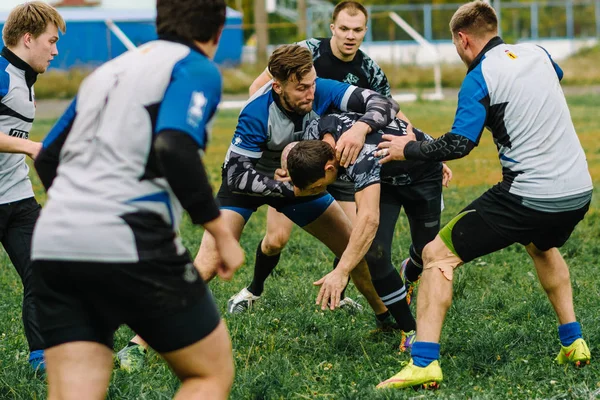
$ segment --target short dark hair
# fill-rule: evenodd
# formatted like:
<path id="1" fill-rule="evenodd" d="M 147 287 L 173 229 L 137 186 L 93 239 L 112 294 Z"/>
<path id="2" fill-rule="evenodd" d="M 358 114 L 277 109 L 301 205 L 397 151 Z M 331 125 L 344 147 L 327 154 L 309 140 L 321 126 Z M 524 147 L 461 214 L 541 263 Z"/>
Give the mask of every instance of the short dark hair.
<path id="1" fill-rule="evenodd" d="M 200 42 L 207 42 L 216 38 L 220 33 L 225 22 L 226 14 L 226 5 L 224 0 L 157 0 L 157 15 L 156 19 L 157 33 L 160 35 L 172 35 L 189 40 L 196 40 Z"/>
<path id="2" fill-rule="evenodd" d="M 283 83 L 287 82 L 293 75 L 299 83 L 303 79 L 305 75 L 311 71 L 313 65 L 312 52 L 305 47 L 294 44 L 278 47 L 271 55 L 268 62 L 268 69 L 273 78 Z"/>
<path id="3" fill-rule="evenodd" d="M 450 24 L 450 29 L 453 36 L 457 35 L 459 31 L 465 32 L 477 36 L 485 36 L 491 33 L 497 34 L 498 24 L 497 16 L 493 7 L 489 4 L 481 0 L 477 0 L 460 6 L 451 19 Z"/>
<path id="4" fill-rule="evenodd" d="M 347 11 L 349 15 L 353 16 L 360 12 L 364 14 L 366 19 L 368 19 L 368 12 L 366 8 L 360 3 L 356 1 L 342 1 L 335 6 L 332 16 L 332 20 L 334 24 L 338 16 L 341 11 Z"/>
<path id="5" fill-rule="evenodd" d="M 305 189 L 308 186 L 314 183 L 325 176 L 325 167 L 328 161 L 333 160 L 335 156 L 334 150 L 329 144 L 319 140 L 309 140 L 300 142 L 291 149 L 287 158 L 287 166 L 289 175 L 294 185 L 301 189 Z"/>

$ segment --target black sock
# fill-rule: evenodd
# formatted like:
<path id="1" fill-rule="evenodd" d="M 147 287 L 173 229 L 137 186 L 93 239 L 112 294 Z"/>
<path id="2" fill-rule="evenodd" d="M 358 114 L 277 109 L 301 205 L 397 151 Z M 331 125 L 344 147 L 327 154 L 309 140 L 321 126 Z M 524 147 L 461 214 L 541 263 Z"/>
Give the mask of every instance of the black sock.
<path id="1" fill-rule="evenodd" d="M 383 313 L 379 314 L 376 314 L 376 316 L 377 320 L 382 321 L 386 320 L 387 318 L 391 316 L 391 314 L 388 310 Z"/>
<path id="2" fill-rule="evenodd" d="M 416 282 L 419 278 L 423 270 L 423 264 L 421 256 L 416 251 L 412 244 L 409 249 L 409 253 L 410 257 L 405 270 L 406 278 L 411 282 Z"/>
<path id="3" fill-rule="evenodd" d="M 350 278 L 348 278 L 348 281 L 341 293 L 340 300 L 344 299 L 345 297 L 345 292 L 347 288 L 350 281 Z M 340 260 L 338 257 L 335 257 L 333 263 L 333 268 L 334 270 L 337 266 Z"/>
<path id="4" fill-rule="evenodd" d="M 419 266 L 413 262 L 412 257 L 408 262 L 405 271 L 406 277 L 409 282 L 416 282 L 419 278 L 423 270 L 421 266 Z"/>
<path id="5" fill-rule="evenodd" d="M 387 307 L 389 311 L 397 322 L 400 329 L 406 332 L 416 329 L 416 323 L 412 315 L 409 307 L 406 301 L 406 293 L 402 279 L 397 271 L 394 268 L 388 275 L 380 279 L 373 280 L 373 284 L 379 296 Z"/>
<path id="6" fill-rule="evenodd" d="M 253 279 L 251 283 L 248 287 L 248 289 L 254 296 L 260 296 L 264 289 L 264 282 L 274 269 L 278 263 L 280 258 L 280 253 L 273 256 L 269 256 L 263 253 L 261 249 L 262 241 L 257 246 Z"/>

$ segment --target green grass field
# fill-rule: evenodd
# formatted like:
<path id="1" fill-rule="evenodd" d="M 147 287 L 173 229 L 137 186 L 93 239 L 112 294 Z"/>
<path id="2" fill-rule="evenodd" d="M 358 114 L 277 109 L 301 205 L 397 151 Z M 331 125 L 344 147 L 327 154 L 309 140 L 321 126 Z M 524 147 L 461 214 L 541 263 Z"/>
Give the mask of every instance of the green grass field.
<path id="1" fill-rule="evenodd" d="M 555 365 L 553 360 L 559 348 L 555 316 L 536 278 L 534 268 L 523 248 L 514 246 L 461 267 L 455 276 L 453 305 L 448 315 L 442 337 L 441 362 L 445 376 L 441 389 L 435 392 L 416 392 L 411 390 L 376 392 L 374 386 L 397 372 L 409 356 L 398 352 L 400 334 L 373 333 L 374 323 L 371 311 L 353 314 L 343 311 L 323 312 L 314 305 L 316 290 L 311 283 L 330 270 L 332 257 L 325 247 L 299 229 L 295 229 L 292 238 L 259 303 L 246 315 L 225 316 L 232 339 L 237 373 L 231 399 L 325 399 L 488 398 L 591 399 L 600 397 L 600 369 L 595 358 L 590 366 L 581 370 Z M 29 372 L 25 340 L 20 319 L 21 289 L 19 279 L 3 251 L 0 264 L 0 399 L 40 399 L 46 396 L 45 382 Z M 571 268 L 576 310 L 594 357 L 600 354 L 600 279 L 598 272 L 598 258 L 600 254 L 600 201 L 596 195 L 589 213 L 562 250 Z M 445 223 L 458 211 L 500 178 L 497 154 L 488 132 L 480 146 L 465 159 L 449 163 L 454 172 L 454 181 L 444 194 L 446 206 L 442 218 Z M 137 376 L 114 370 L 108 398 L 113 399 L 169 399 L 177 389 L 179 382 L 156 353 L 150 352 L 146 369 Z M 585 149 L 596 187 L 600 184 L 600 123 L 597 114 L 600 95 L 569 98 L 573 119 Z M 223 313 L 227 299 L 250 281 L 255 249 L 264 232 L 265 212 L 260 209 L 249 222 L 241 239 L 248 258 L 231 282 L 213 281 L 210 286 Z M 408 104 L 402 108 L 415 125 L 437 137 L 451 127 L 455 108 L 455 101 Z M 217 119 L 206 161 L 215 186 L 219 183 L 219 169 L 236 123 L 236 112 L 222 112 Z M 401 217 L 396 230 L 394 261 L 398 264 L 406 256 L 410 242 L 407 220 Z M 185 219 L 181 232 L 186 245 L 195 256 L 203 231 Z M 121 348 L 133 333 L 124 326 L 115 337 L 115 349 Z M 36 121 L 33 137 L 41 139 L 53 121 Z M 352 286 L 347 293 L 367 305 Z M 39 182 L 34 179 L 38 199 L 44 199 Z"/>

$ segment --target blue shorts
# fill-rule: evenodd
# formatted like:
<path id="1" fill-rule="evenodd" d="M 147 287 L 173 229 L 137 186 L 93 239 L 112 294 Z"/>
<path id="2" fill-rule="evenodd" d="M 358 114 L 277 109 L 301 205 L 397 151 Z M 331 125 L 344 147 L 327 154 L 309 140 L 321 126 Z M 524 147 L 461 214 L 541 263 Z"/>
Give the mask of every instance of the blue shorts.
<path id="1" fill-rule="evenodd" d="M 291 199 L 287 198 L 263 196 L 256 196 L 233 193 L 228 188 L 226 183 L 223 181 L 217 195 L 216 199 L 221 209 L 231 210 L 240 214 L 247 222 L 253 213 L 261 206 L 266 204 L 274 208 L 285 215 L 297 225 L 303 227 L 313 222 L 325 212 L 334 200 L 330 194 L 326 192 L 313 196 L 300 197 Z"/>

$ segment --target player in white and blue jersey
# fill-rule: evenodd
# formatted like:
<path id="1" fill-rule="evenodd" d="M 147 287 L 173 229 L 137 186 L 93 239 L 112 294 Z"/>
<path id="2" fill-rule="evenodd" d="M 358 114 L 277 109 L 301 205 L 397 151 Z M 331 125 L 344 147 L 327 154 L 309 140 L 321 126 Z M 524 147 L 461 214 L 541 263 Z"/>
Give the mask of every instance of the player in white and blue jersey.
<path id="1" fill-rule="evenodd" d="M 423 384 L 437 386 L 443 378 L 438 362 L 440 333 L 445 315 L 451 303 L 453 270 L 464 263 L 516 243 L 523 244 L 532 258 L 540 280 L 558 317 L 561 349 L 556 359 L 559 364 L 570 363 L 578 365 L 589 363 L 590 353 L 575 315 L 568 267 L 557 248 L 562 246 L 589 209 L 593 187 L 584 152 L 575 131 L 560 83 L 563 72 L 544 49 L 532 44 L 507 45 L 497 35 L 497 18 L 493 8 L 485 2 L 475 1 L 460 7 L 451 20 L 450 27 L 458 54 L 469 68 L 460 90 L 457 110 L 452 130 L 432 142 L 416 141 L 406 137 L 387 137 L 390 141 L 380 145 L 384 163 L 391 160 L 449 160 L 464 157 L 477 145 L 485 126 L 491 131 L 497 146 L 503 175 L 502 181 L 474 201 L 445 226 L 423 252 L 425 264 L 417 300 L 417 339 L 413 346 L 411 363 L 395 376 L 381 383 L 379 387 L 409 387 Z"/>
<path id="2" fill-rule="evenodd" d="M 216 240 L 220 275 L 228 280 L 243 261 L 243 251 L 219 214 L 201 158 L 208 141 L 207 127 L 215 112 L 221 96 L 221 75 L 212 61 L 225 20 L 226 7 L 223 0 L 170 0 L 157 3 L 157 30 L 160 38 L 104 64 L 83 81 L 76 98 L 46 138 L 35 165 L 48 194 L 48 199 L 35 228 L 32 249 L 42 331 L 45 343 L 50 398 L 104 398 L 111 374 L 113 334 L 121 324 L 126 324 L 143 337 L 169 364 L 182 382 L 179 395 L 188 398 L 205 397 L 227 399 L 233 379 L 233 362 L 229 337 L 210 293 L 195 268 L 177 233 L 183 209 L 188 212 L 193 223 L 202 225 Z"/>
<path id="3" fill-rule="evenodd" d="M 36 158 L 42 144 L 28 139 L 35 115 L 35 96 L 34 85 L 39 74 L 45 72 L 51 61 L 58 53 L 57 44 L 59 37 L 58 31 L 65 32 L 65 22 L 55 8 L 41 1 L 32 1 L 15 7 L 8 15 L 3 31 L 3 41 L 5 45 L 0 54 L 0 240 L 21 279 L 23 286 L 22 316 L 25 334 L 29 347 L 29 363 L 34 370 L 44 371 L 44 345 L 38 320 L 34 289 L 34 282 L 30 258 L 32 233 L 41 208 L 35 199 L 26 162 L 26 157 Z"/>
<path id="4" fill-rule="evenodd" d="M 280 168 L 280 154 L 286 145 L 299 139 L 308 123 L 330 108 L 361 112 L 365 114 L 339 142 L 338 150 L 342 164 L 348 164 L 356 158 L 369 131 L 387 125 L 398 111 L 397 103 L 375 92 L 335 81 L 317 78 L 312 62 L 312 55 L 308 49 L 297 45 L 286 45 L 275 50 L 269 61 L 269 68 L 274 78 L 272 85 L 265 86 L 252 97 L 241 111 L 235 132 L 223 166 L 222 181 L 217 198 L 223 213 L 236 235 L 240 236 L 246 222 L 259 206 L 268 204 L 284 214 L 298 225 L 322 241 L 338 256 L 345 250 L 350 233 L 350 224 L 337 203 L 327 194 L 305 197 L 295 197 L 292 185 L 274 179 L 275 170 Z M 378 297 L 368 277 L 366 264 L 362 260 L 352 274 L 358 288 L 367 298 L 377 315 L 387 310 Z M 214 276 L 214 243 L 211 235 L 205 234 L 195 261 L 207 281 Z M 340 263 L 336 269 L 340 269 L 340 286 L 327 297 L 332 310 L 339 305 L 341 292 L 346 285 L 349 272 L 354 267 Z"/>

